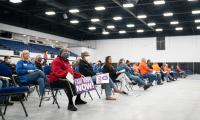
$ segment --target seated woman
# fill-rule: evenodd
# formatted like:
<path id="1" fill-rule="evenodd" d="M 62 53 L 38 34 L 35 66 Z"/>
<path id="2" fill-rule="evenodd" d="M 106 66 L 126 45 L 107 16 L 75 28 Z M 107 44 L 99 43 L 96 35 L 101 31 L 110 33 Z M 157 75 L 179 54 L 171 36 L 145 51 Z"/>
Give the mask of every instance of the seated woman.
<path id="1" fill-rule="evenodd" d="M 36 68 L 35 64 L 30 61 L 30 55 L 28 50 L 23 50 L 21 56 L 21 60 L 18 61 L 16 65 L 16 70 L 17 74 L 21 77 L 19 77 L 19 81 L 20 83 L 37 84 L 39 85 L 40 96 L 44 95 L 45 85 L 47 81 L 47 79 L 46 75 L 43 73 L 44 72 Z"/>
<path id="2" fill-rule="evenodd" d="M 170 71 L 169 68 L 168 68 L 166 63 L 163 63 L 162 67 L 161 65 L 161 75 L 165 77 L 167 80 L 167 82 L 169 82 L 173 81 L 173 77 L 170 75 Z"/>
<path id="3" fill-rule="evenodd" d="M 74 106 L 73 101 L 73 96 L 77 95 L 76 94 L 76 90 L 74 84 L 73 84 L 66 79 L 66 76 L 70 73 L 75 78 L 79 78 L 83 76 L 79 73 L 73 70 L 72 65 L 70 64 L 68 59 L 70 55 L 70 52 L 68 48 L 64 48 L 62 49 L 61 49 L 59 54 L 53 61 L 51 65 L 51 71 L 50 73 L 48 82 L 49 82 L 51 87 L 56 88 L 62 88 L 64 89 L 69 101 L 68 106 L 68 110 L 73 111 L 77 111 L 77 108 Z M 88 103 L 82 100 L 81 101 L 81 96 L 82 95 L 78 94 L 76 99 L 75 102 L 76 106 L 77 105 L 85 104 Z M 66 80 L 63 80 L 64 79 Z"/>
<path id="4" fill-rule="evenodd" d="M 180 75 L 178 76 L 186 78 L 187 76 L 186 72 L 181 69 L 179 65 L 176 66 L 176 72 Z"/>
<path id="5" fill-rule="evenodd" d="M 157 71 L 153 70 L 153 63 L 152 62 L 149 58 L 147 61 L 147 67 L 148 65 L 149 69 L 152 69 L 153 71 L 152 71 L 152 75 L 153 73 L 156 77 L 157 83 L 157 85 L 163 85 L 163 83 L 161 81 L 161 76 L 158 71 L 156 72 Z M 159 67 L 158 65 L 157 67 Z"/>
<path id="6" fill-rule="evenodd" d="M 92 65 L 90 65 L 88 61 L 89 61 L 88 57 L 90 56 L 88 52 L 83 52 L 81 55 L 82 59 L 80 61 L 79 65 L 79 69 L 80 73 L 81 73 L 85 76 L 91 76 L 94 83 L 96 82 L 96 74 L 98 74 L 94 72 Z M 112 80 L 110 79 L 108 84 L 103 84 L 103 86 L 105 89 L 106 96 L 106 100 L 116 100 L 116 98 L 111 97 L 112 93 L 112 89 L 114 89 L 114 92 L 124 94 L 128 94 L 125 92 L 117 89 L 117 88 L 114 84 Z"/>
<path id="7" fill-rule="evenodd" d="M 118 71 L 123 70 L 125 70 L 125 73 L 133 83 L 134 85 L 135 81 L 137 83 L 139 87 L 143 87 L 144 89 L 145 90 L 149 88 L 150 86 L 151 85 L 147 85 L 144 80 L 139 77 L 141 76 L 138 76 L 134 75 L 129 72 L 130 70 L 130 68 L 125 64 L 125 60 L 124 59 L 120 59 L 119 63 L 118 64 L 117 69 Z M 110 70 L 109 74 L 111 71 L 114 71 L 114 67 L 112 65 L 112 60 L 111 56 L 107 56 L 109 57 L 106 57 L 106 63 L 105 63 L 106 65 L 105 70 L 106 68 L 109 72 Z"/>

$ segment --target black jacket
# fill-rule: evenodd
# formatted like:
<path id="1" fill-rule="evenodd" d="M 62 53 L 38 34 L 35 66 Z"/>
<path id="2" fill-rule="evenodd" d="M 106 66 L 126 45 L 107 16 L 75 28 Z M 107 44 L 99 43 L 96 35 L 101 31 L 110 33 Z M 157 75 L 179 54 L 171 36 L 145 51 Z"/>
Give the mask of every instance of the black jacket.
<path id="1" fill-rule="evenodd" d="M 105 64 L 103 67 L 103 72 L 105 73 L 109 73 L 109 75 L 112 80 L 117 80 L 115 79 L 119 76 L 115 73 L 117 72 L 116 69 L 111 65 L 113 64 Z"/>
<path id="2" fill-rule="evenodd" d="M 87 61 L 81 60 L 80 59 L 79 66 L 79 71 L 82 75 L 87 76 L 93 76 L 97 74 L 93 71 L 93 69 L 92 65 L 90 65 Z"/>

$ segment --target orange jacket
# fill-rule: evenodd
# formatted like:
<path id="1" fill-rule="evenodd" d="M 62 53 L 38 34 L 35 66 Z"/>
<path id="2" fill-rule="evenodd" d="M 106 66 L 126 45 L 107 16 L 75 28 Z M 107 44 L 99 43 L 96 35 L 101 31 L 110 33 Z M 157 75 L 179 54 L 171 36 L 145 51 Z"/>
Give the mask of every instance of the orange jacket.
<path id="1" fill-rule="evenodd" d="M 149 74 L 152 70 L 148 67 L 146 63 L 142 62 L 141 62 L 139 66 L 139 69 L 142 76 L 146 75 L 144 74 Z"/>
<path id="2" fill-rule="evenodd" d="M 160 68 L 161 69 L 158 64 L 153 64 L 152 67 L 154 71 L 159 72 L 160 72 Z"/>
<path id="3" fill-rule="evenodd" d="M 134 71 L 139 73 L 139 66 L 137 64 L 133 64 L 133 67 Z"/>
<path id="4" fill-rule="evenodd" d="M 164 67 L 164 72 L 170 72 L 172 70 L 167 66 Z"/>

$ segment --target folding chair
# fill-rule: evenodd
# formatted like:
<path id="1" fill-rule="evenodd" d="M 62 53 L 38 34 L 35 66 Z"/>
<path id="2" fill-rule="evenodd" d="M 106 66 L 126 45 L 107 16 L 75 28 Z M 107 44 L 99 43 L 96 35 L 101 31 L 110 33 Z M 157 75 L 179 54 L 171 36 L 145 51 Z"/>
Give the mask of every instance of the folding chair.
<path id="1" fill-rule="evenodd" d="M 60 106 L 60 104 L 59 106 L 56 96 L 57 98 L 57 93 L 60 92 L 61 89 L 59 88 L 53 88 L 53 87 L 49 85 L 50 86 L 46 86 L 45 90 L 46 89 L 50 90 L 48 92 L 50 91 L 52 95 L 53 99 L 53 104 L 56 103 L 59 110 Z M 51 66 L 46 66 L 43 68 L 43 72 L 46 73 L 44 74 L 48 76 L 49 75 L 51 70 Z M 41 107 L 41 106 L 44 96 L 42 95 L 40 99 L 39 107 Z"/>
<path id="2" fill-rule="evenodd" d="M 29 88 L 27 87 L 9 87 L 7 88 L 1 88 L 0 91 L 0 96 L 8 97 L 9 98 L 11 96 L 15 95 L 19 97 L 20 101 L 21 104 L 25 113 L 25 116 L 28 117 L 28 114 L 25 107 L 23 103 L 22 96 L 23 94 L 28 92 L 29 90 Z M 9 105 L 5 104 L 5 108 L 3 114 L 1 108 L 0 109 L 0 115 L 1 115 L 3 120 L 5 120 L 4 116 L 6 113 L 6 111 L 8 106 Z"/>

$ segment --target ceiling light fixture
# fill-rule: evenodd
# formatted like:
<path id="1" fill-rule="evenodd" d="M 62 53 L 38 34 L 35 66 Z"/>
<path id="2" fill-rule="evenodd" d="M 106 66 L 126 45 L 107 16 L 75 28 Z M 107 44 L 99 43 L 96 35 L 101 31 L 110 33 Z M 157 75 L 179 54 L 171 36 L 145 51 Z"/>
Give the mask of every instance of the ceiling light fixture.
<path id="1" fill-rule="evenodd" d="M 138 29 L 137 32 L 139 33 L 143 33 L 145 31 L 142 29 Z"/>
<path id="2" fill-rule="evenodd" d="M 165 1 L 163 0 L 156 0 L 152 3 L 154 3 L 154 5 L 160 5 L 165 4 Z"/>
<path id="3" fill-rule="evenodd" d="M 173 16 L 173 13 L 171 12 L 167 12 L 163 14 L 163 16 L 168 17 L 169 16 Z"/>
<path id="4" fill-rule="evenodd" d="M 96 30 L 96 27 L 90 26 L 92 27 L 88 27 L 89 30 Z"/>
<path id="5" fill-rule="evenodd" d="M 102 11 L 106 9 L 104 6 L 96 6 L 95 9 L 97 11 Z"/>
<path id="6" fill-rule="evenodd" d="M 127 24 L 126 27 L 131 28 L 136 26 L 133 24 Z"/>
<path id="7" fill-rule="evenodd" d="M 122 17 L 120 16 L 115 16 L 117 17 L 113 17 L 113 20 L 117 21 L 122 20 Z"/>
<path id="8" fill-rule="evenodd" d="M 125 8 L 129 8 L 134 7 L 134 4 L 130 3 L 127 3 L 123 4 L 124 9 Z"/>
<path id="9" fill-rule="evenodd" d="M 77 20 L 71 20 L 70 23 L 74 24 L 78 24 L 80 22 Z"/>
<path id="10" fill-rule="evenodd" d="M 92 20 L 91 18 L 91 22 L 99 22 L 101 20 L 97 18 L 93 18 Z"/>
<path id="11" fill-rule="evenodd" d="M 56 14 L 55 11 L 46 11 L 45 14 L 51 16 L 51 15 L 55 15 Z"/>
<path id="12" fill-rule="evenodd" d="M 121 30 L 120 29 L 119 34 L 125 34 L 127 32 L 125 30 Z"/>
<path id="13" fill-rule="evenodd" d="M 172 25 L 176 25 L 180 23 L 177 21 L 171 21 L 170 24 Z"/>
<path id="14" fill-rule="evenodd" d="M 180 31 L 184 29 L 181 27 L 176 27 L 175 29 L 176 31 Z"/>
<path id="15" fill-rule="evenodd" d="M 110 29 L 114 29 L 116 27 L 113 25 L 108 25 L 107 28 Z"/>
<path id="16" fill-rule="evenodd" d="M 21 3 L 23 1 L 21 0 L 8 0 L 12 3 Z"/>
<path id="17" fill-rule="evenodd" d="M 147 16 L 145 15 L 138 15 L 137 18 L 142 19 L 147 18 Z"/>
<path id="18" fill-rule="evenodd" d="M 77 9 L 70 9 L 69 12 L 72 13 L 78 13 L 81 12 Z"/>

